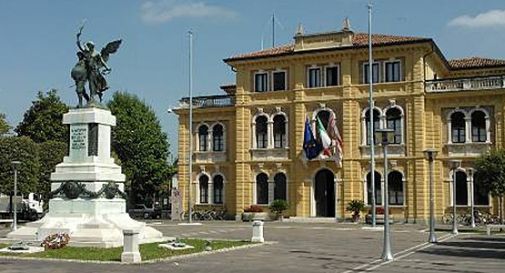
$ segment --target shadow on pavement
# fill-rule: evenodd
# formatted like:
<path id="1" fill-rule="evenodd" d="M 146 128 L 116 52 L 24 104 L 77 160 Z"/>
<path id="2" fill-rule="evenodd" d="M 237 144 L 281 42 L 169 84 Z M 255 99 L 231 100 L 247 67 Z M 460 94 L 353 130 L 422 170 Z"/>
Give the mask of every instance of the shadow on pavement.
<path id="1" fill-rule="evenodd" d="M 505 259 L 505 242 L 504 238 L 478 237 L 470 237 L 468 238 L 463 238 L 459 241 L 443 242 L 438 243 L 436 247 L 419 251 L 419 252 L 434 255 L 448 256 L 467 257 L 475 258 L 498 259 Z"/>

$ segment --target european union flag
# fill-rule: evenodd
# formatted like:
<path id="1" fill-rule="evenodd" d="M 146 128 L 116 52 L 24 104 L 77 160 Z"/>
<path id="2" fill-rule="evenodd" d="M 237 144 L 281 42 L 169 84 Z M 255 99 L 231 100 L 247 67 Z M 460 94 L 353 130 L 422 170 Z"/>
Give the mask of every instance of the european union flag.
<path id="1" fill-rule="evenodd" d="M 303 147 L 305 154 L 306 158 L 310 160 L 315 158 L 319 155 L 322 150 L 322 145 L 316 141 L 316 140 L 312 131 L 308 118 L 306 118 L 304 134 L 304 140 Z"/>

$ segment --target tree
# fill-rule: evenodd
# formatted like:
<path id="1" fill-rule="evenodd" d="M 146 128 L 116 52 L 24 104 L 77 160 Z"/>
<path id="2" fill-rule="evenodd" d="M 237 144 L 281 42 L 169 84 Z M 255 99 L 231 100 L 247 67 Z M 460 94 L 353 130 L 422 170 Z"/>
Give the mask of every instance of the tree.
<path id="1" fill-rule="evenodd" d="M 27 137 L 9 137 L 5 138 L 0 138 L 0 192 L 5 193 L 10 193 L 13 189 L 13 171 L 11 163 L 13 161 L 21 161 L 21 165 L 18 169 L 18 186 L 19 192 L 26 194 L 32 192 L 36 192 L 40 173 L 38 145 Z"/>
<path id="2" fill-rule="evenodd" d="M 55 89 L 51 89 L 45 96 L 42 92 L 38 92 L 37 99 L 32 102 L 32 106 L 25 112 L 23 120 L 15 129 L 15 132 L 20 136 L 27 136 L 37 143 L 39 143 L 50 140 L 54 140 L 64 142 L 68 142 L 68 126 L 62 124 L 62 115 L 68 111 L 68 106 L 62 102 Z"/>
<path id="3" fill-rule="evenodd" d="M 481 193 L 490 193 L 494 197 L 498 197 L 500 221 L 503 225 L 503 198 L 505 194 L 505 150 L 494 150 L 478 158 L 475 163 L 476 168 L 475 173 L 475 183 L 478 183 L 479 187 L 483 192 Z"/>
<path id="4" fill-rule="evenodd" d="M 43 194 L 45 204 L 49 199 L 49 195 L 51 188 L 50 174 L 55 171 L 55 166 L 63 161 L 63 157 L 68 154 L 68 144 L 63 142 L 55 141 L 51 140 L 38 144 L 39 149 L 40 169 L 40 175 L 38 187 L 38 193 Z"/>
<path id="5" fill-rule="evenodd" d="M 150 202 L 162 183 L 169 178 L 170 170 L 167 161 L 169 154 L 169 145 L 167 140 L 167 136 L 161 129 L 160 123 L 151 107 L 134 95 L 117 91 L 110 102 L 109 100 L 108 106 L 117 119 L 117 126 L 112 129 L 112 148 L 120 160 L 122 168 L 127 178 L 126 187 L 130 194 L 130 203 Z"/>
<path id="6" fill-rule="evenodd" d="M 6 117 L 4 113 L 0 113 L 0 136 L 2 136 L 10 131 L 10 127 L 7 121 L 6 122 Z"/>

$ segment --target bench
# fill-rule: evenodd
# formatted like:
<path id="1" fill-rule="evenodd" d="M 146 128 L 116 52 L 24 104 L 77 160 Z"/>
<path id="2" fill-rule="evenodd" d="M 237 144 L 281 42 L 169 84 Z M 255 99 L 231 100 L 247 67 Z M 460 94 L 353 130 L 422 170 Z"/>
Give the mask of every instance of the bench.
<path id="1" fill-rule="evenodd" d="M 13 219 L 0 219 L 0 224 L 5 223 L 12 223 L 13 221 Z"/>
<path id="2" fill-rule="evenodd" d="M 489 224 L 491 225 L 486 225 L 487 233 L 488 236 L 491 235 L 491 229 L 496 229 L 500 228 L 500 229 L 504 228 L 505 230 L 505 224 Z"/>

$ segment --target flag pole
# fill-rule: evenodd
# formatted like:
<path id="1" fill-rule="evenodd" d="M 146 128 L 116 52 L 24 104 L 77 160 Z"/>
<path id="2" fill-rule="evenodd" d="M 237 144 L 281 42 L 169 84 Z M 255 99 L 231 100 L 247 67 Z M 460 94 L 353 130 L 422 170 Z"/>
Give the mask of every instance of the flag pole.
<path id="1" fill-rule="evenodd" d="M 369 93 L 369 135 L 368 135 L 370 146 L 370 170 L 371 193 L 372 220 L 372 227 L 376 227 L 376 211 L 375 188 L 375 154 L 374 131 L 374 111 L 373 88 L 373 68 L 372 45 L 372 5 L 370 2 L 368 5 L 368 48 L 369 52 L 368 71 Z"/>
<path id="2" fill-rule="evenodd" d="M 189 81 L 188 83 L 189 95 L 189 147 L 188 152 L 189 150 L 188 159 L 189 163 L 188 170 L 189 174 L 188 187 L 188 223 L 191 224 L 192 222 L 192 209 L 191 192 L 192 172 L 193 142 L 192 137 L 193 131 L 192 133 L 193 105 L 192 89 L 193 87 L 193 74 L 192 76 L 193 71 L 192 62 L 193 40 L 193 33 L 190 29 L 188 32 L 189 44 Z"/>

